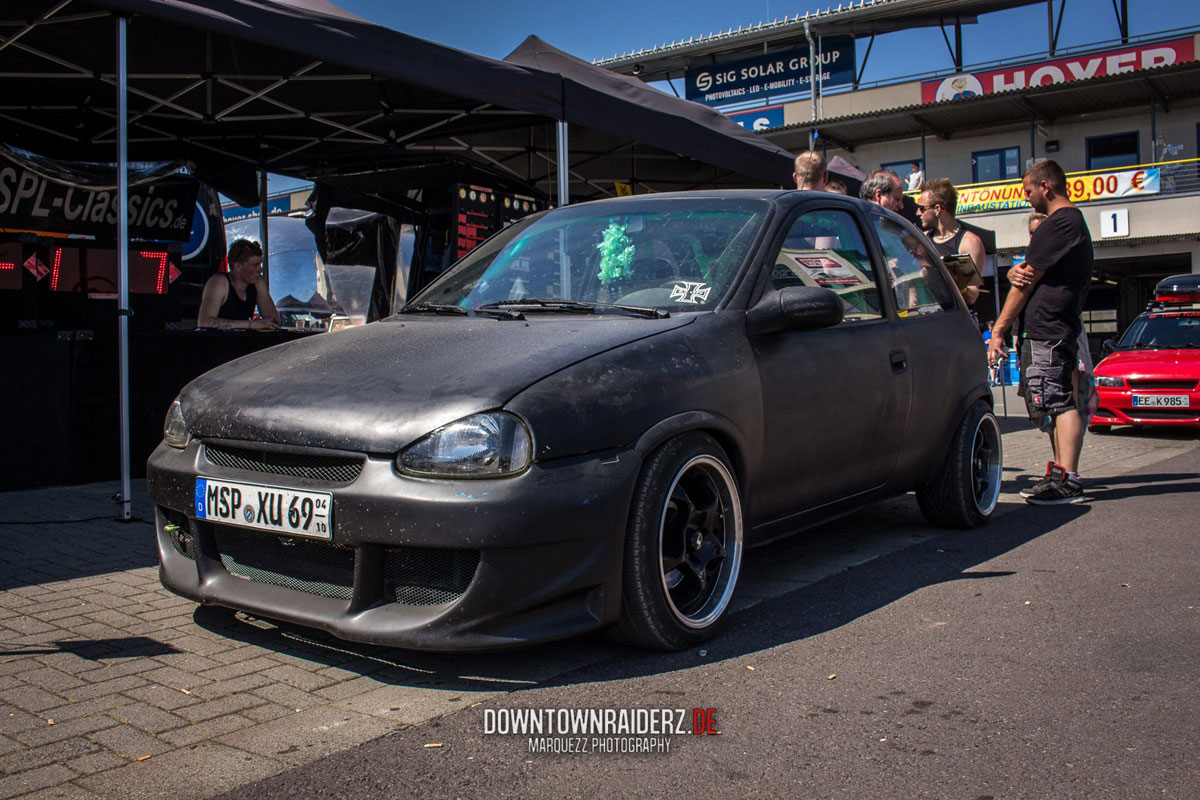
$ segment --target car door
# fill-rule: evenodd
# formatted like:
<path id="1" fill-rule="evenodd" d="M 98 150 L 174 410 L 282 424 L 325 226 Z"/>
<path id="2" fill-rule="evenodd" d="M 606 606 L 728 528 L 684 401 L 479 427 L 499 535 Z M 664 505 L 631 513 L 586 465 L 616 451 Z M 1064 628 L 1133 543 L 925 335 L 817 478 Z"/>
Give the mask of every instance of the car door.
<path id="1" fill-rule="evenodd" d="M 964 391 L 962 376 L 977 373 L 981 382 L 985 376 L 985 354 L 980 333 L 962 304 L 960 295 L 925 236 L 890 215 L 872 213 L 869 219 L 887 267 L 897 319 L 896 327 L 908 357 L 913 409 L 899 466 L 901 470 L 921 469 L 931 452 L 941 453 L 948 442 L 947 438 L 956 426 Z"/>
<path id="2" fill-rule="evenodd" d="M 756 516 L 764 523 L 871 490 L 883 484 L 891 474 L 909 415 L 910 378 L 905 346 L 880 289 L 880 265 L 873 262 L 863 218 L 855 208 L 831 206 L 803 208 L 787 225 L 787 233 L 773 250 L 765 293 L 794 285 L 825 286 L 842 296 L 845 317 L 841 323 L 828 329 L 752 335 L 751 344 L 757 362 L 763 406 L 763 461 L 755 493 Z"/>

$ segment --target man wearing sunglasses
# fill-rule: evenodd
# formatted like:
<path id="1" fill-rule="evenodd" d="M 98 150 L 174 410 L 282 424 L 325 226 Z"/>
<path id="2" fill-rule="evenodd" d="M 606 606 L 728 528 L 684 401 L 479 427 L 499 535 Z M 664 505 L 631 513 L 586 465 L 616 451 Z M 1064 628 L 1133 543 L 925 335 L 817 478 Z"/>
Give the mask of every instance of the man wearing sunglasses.
<path id="1" fill-rule="evenodd" d="M 919 221 L 936 249 L 943 257 L 962 253 L 970 256 L 970 264 L 964 263 L 951 266 L 951 272 L 968 306 L 973 306 L 979 295 L 986 256 L 984 244 L 979 237 L 962 226 L 955 216 L 957 204 L 957 190 L 948 178 L 936 178 L 927 182 L 917 202 Z"/>

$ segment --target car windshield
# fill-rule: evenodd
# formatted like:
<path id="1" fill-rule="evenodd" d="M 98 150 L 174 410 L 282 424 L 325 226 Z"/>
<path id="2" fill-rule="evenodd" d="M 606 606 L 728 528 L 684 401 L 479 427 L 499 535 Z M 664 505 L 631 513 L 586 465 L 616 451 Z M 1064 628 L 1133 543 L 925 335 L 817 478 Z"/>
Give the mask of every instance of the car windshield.
<path id="1" fill-rule="evenodd" d="M 1135 320 L 1118 344 L 1117 349 L 1121 350 L 1138 349 L 1157 349 L 1200 348 L 1200 311 L 1193 312 L 1155 313 L 1142 316 Z"/>
<path id="2" fill-rule="evenodd" d="M 616 203 L 587 204 L 559 209 L 535 219 L 517 223 L 479 247 L 409 303 L 408 310 L 457 308 L 472 309 L 515 309 L 523 313 L 595 311 L 614 306 L 673 311 L 694 311 L 714 308 L 729 287 L 769 206 L 767 200 L 718 198 L 650 199 Z"/>

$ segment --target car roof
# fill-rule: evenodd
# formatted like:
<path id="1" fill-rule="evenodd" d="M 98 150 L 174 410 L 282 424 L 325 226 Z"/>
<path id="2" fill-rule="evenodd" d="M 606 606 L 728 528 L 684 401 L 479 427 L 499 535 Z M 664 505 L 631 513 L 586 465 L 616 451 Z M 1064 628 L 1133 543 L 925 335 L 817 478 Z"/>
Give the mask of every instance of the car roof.
<path id="1" fill-rule="evenodd" d="M 887 211 L 875 204 L 843 194 L 821 191 L 789 189 L 710 189 L 686 191 L 657 193 L 599 199 L 570 206 L 618 205 L 650 203 L 657 201 L 684 199 L 713 199 L 718 198 L 741 199 L 762 199 L 789 208 L 808 200 L 822 200 L 861 206 L 865 210 L 875 209 L 881 211 Z"/>

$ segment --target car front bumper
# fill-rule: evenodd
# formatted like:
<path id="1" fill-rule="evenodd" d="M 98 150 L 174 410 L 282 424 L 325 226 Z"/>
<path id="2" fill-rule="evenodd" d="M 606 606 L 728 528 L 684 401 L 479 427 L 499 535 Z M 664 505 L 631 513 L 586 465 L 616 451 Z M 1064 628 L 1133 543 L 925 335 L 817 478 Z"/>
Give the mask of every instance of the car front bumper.
<path id="1" fill-rule="evenodd" d="M 221 606 L 323 630 L 347 640 L 425 650 L 479 650 L 558 638 L 609 625 L 619 614 L 623 544 L 629 506 L 642 459 L 633 450 L 617 450 L 535 464 L 520 476 L 483 480 L 418 479 L 399 474 L 391 460 L 357 455 L 362 469 L 352 480 L 334 483 L 302 476 L 262 473 L 251 463 L 220 466 L 207 460 L 205 444 L 195 441 L 183 450 L 160 444 L 148 461 L 147 487 L 155 506 L 161 581 L 166 588 L 203 604 Z M 332 493 L 331 541 L 315 540 L 196 519 L 193 503 L 197 477 Z M 223 442 L 248 453 L 272 446 Z M 303 449 L 292 449 L 288 457 L 304 455 Z"/>
<path id="2" fill-rule="evenodd" d="M 1123 388 L 1098 387 L 1099 408 L 1088 424 L 1092 426 L 1129 425 L 1163 427 L 1200 427 L 1200 390 L 1164 390 L 1148 391 Z M 1188 398 L 1188 407 L 1134 407 L 1133 398 L 1135 394 L 1142 396 L 1160 394 L 1181 395 Z"/>

